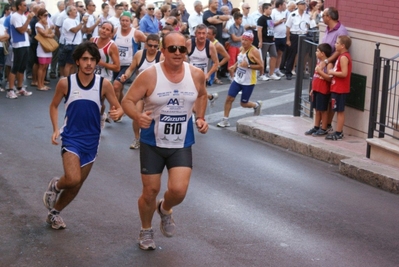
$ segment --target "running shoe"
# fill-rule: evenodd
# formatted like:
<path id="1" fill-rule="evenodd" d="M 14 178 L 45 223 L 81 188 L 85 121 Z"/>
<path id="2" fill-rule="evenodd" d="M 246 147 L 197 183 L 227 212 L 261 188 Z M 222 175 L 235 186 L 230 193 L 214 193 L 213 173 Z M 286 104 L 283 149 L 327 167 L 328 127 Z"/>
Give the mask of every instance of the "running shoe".
<path id="1" fill-rule="evenodd" d="M 175 225 L 172 214 L 166 215 L 161 212 L 161 206 L 164 200 L 165 199 L 160 199 L 157 204 L 157 211 L 161 218 L 160 229 L 163 235 L 167 237 L 171 237 L 174 235 L 175 229 Z"/>
<path id="2" fill-rule="evenodd" d="M 328 134 L 325 138 L 327 140 L 338 140 L 338 141 L 342 140 L 344 135 L 342 134 L 344 133 L 339 134 L 336 132 Z"/>
<path id="3" fill-rule="evenodd" d="M 212 93 L 212 99 L 208 100 L 210 101 L 210 106 L 213 107 L 215 102 L 218 98 L 218 93 Z"/>
<path id="4" fill-rule="evenodd" d="M 51 210 L 54 206 L 56 202 L 59 192 L 56 192 L 55 187 L 55 183 L 59 181 L 59 178 L 55 177 L 49 182 L 47 190 L 44 194 L 43 197 L 43 202 L 45 206 L 48 210 Z"/>
<path id="5" fill-rule="evenodd" d="M 320 128 L 320 130 L 319 128 L 316 132 L 312 133 L 312 136 L 317 136 L 315 137 L 327 135 L 328 134 L 327 130 L 324 130 Z"/>
<path id="6" fill-rule="evenodd" d="M 140 141 L 137 139 L 136 138 L 130 146 L 130 149 L 139 149 L 140 147 Z"/>
<path id="7" fill-rule="evenodd" d="M 27 91 L 25 88 L 21 88 L 23 89 L 17 90 L 17 95 L 20 96 L 28 96 L 32 95 L 32 92 L 31 91 Z"/>
<path id="8" fill-rule="evenodd" d="M 277 73 L 274 73 L 268 77 L 272 80 L 280 80 L 281 78 L 280 77 L 275 74 Z"/>
<path id="9" fill-rule="evenodd" d="M 228 119 L 223 118 L 221 121 L 221 122 L 218 123 L 217 126 L 222 128 L 226 127 L 230 127 L 230 124 Z"/>
<path id="10" fill-rule="evenodd" d="M 6 98 L 13 99 L 17 99 L 18 97 L 14 90 L 8 90 L 6 94 Z"/>
<path id="11" fill-rule="evenodd" d="M 58 230 L 65 229 L 66 227 L 66 225 L 60 215 L 55 215 L 50 212 L 49 212 L 47 217 L 46 222 L 51 225 L 52 228 Z"/>
<path id="12" fill-rule="evenodd" d="M 314 127 L 312 128 L 304 133 L 306 134 L 304 135 L 312 135 L 312 134 L 317 132 L 319 130 Z"/>
<path id="13" fill-rule="evenodd" d="M 276 69 L 275 71 L 276 72 L 274 73 L 280 77 L 284 77 L 286 75 L 283 73 L 278 69 Z"/>
<path id="14" fill-rule="evenodd" d="M 254 108 L 254 116 L 259 116 L 261 112 L 262 102 L 263 101 L 256 101 L 256 103 L 258 103 L 257 107 Z"/>
<path id="15" fill-rule="evenodd" d="M 269 76 L 268 78 L 266 74 L 259 76 L 258 80 L 265 81 L 271 80 L 269 78 Z"/>
<path id="16" fill-rule="evenodd" d="M 154 235 L 154 233 L 153 229 L 149 229 L 151 230 L 141 230 L 139 236 L 138 240 L 139 242 L 139 248 L 143 250 L 154 250 L 157 248 L 153 239 Z"/>

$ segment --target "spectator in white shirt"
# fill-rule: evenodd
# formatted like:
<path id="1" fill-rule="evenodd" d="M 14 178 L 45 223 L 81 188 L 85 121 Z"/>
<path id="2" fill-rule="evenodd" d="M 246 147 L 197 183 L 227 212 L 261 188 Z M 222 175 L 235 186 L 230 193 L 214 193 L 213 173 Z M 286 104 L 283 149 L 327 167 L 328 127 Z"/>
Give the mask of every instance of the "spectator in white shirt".
<path id="1" fill-rule="evenodd" d="M 242 8 L 242 12 L 243 16 L 242 20 L 242 24 L 244 27 L 245 31 L 253 32 L 251 31 L 257 28 L 257 27 L 255 23 L 254 23 L 252 18 L 249 14 L 251 8 L 249 4 L 247 3 L 243 3 Z"/>
<path id="2" fill-rule="evenodd" d="M 202 2 L 197 0 L 197 1 L 194 2 L 194 8 L 195 12 L 190 15 L 188 19 L 189 28 L 190 34 L 191 36 L 195 36 L 195 30 L 196 26 L 203 23 L 203 15 L 202 11 L 203 9 Z"/>
<path id="3" fill-rule="evenodd" d="M 277 56 L 275 73 L 282 78 L 285 75 L 279 69 L 282 59 L 282 57 L 286 47 L 286 27 L 285 23 L 287 19 L 288 15 L 288 11 L 286 9 L 286 5 L 284 0 L 277 0 L 275 3 L 275 7 L 272 11 L 271 17 L 274 24 L 274 32 L 275 44 L 277 52 Z"/>

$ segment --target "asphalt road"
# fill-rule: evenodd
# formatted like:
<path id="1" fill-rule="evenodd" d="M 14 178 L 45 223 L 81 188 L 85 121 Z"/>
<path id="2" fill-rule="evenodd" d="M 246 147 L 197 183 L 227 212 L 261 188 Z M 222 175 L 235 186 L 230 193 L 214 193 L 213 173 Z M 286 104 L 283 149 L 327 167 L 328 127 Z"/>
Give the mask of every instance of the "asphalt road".
<path id="1" fill-rule="evenodd" d="M 140 225 L 137 207 L 137 199 L 141 192 L 139 169 L 139 152 L 127 149 L 132 139 L 130 122 L 126 117 L 121 124 L 109 123 L 102 134 L 99 156 L 88 179 L 77 197 L 62 213 L 67 229 L 60 231 L 53 230 L 44 223 L 47 213 L 42 203 L 42 195 L 50 179 L 61 174 L 62 168 L 59 147 L 51 145 L 51 126 L 47 109 L 53 93 L 34 91 L 32 96 L 12 100 L 6 99 L 4 93 L 0 93 L 0 266 L 284 266 L 312 266 L 353 267 L 376 266 L 380 267 L 399 266 L 399 197 L 339 175 L 336 167 L 245 137 L 235 132 L 233 127 L 226 129 L 211 127 L 207 135 L 197 134 L 197 142 L 193 149 L 194 167 L 187 199 L 173 211 L 178 231 L 173 238 L 165 238 L 160 231 L 158 214 L 154 215 L 155 240 L 158 248 L 154 251 L 141 251 L 136 242 Z M 288 113 L 290 104 L 283 101 L 284 96 L 291 93 L 288 81 L 261 83 L 253 98 L 265 100 L 263 114 L 273 114 L 279 109 Z M 217 121 L 222 109 L 227 86 L 209 88 L 210 92 L 219 92 L 220 98 L 214 107 L 208 111 L 208 119 Z M 233 121 L 252 112 L 242 109 L 235 103 Z M 164 175 L 162 190 L 167 186 Z"/>

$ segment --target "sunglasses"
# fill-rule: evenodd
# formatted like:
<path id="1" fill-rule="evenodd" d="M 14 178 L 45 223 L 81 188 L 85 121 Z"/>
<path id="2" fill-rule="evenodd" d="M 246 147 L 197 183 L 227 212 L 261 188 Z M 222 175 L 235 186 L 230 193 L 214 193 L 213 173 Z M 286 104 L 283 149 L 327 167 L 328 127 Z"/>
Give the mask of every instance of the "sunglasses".
<path id="1" fill-rule="evenodd" d="M 165 25 L 172 26 L 172 24 L 165 22 Z"/>
<path id="2" fill-rule="evenodd" d="M 149 10 L 154 10 L 156 8 L 146 8 Z"/>
<path id="3" fill-rule="evenodd" d="M 47 17 L 49 14 L 43 14 L 43 16 Z"/>
<path id="4" fill-rule="evenodd" d="M 82 6 L 77 6 L 80 8 L 84 8 L 83 4 Z"/>
<path id="5" fill-rule="evenodd" d="M 160 46 L 158 45 L 154 45 L 148 44 L 146 45 L 150 48 L 157 48 Z"/>
<path id="6" fill-rule="evenodd" d="M 185 46 L 181 46 L 171 45 L 173 46 L 168 46 L 167 49 L 169 53 L 175 53 L 178 49 L 181 54 L 188 52 L 187 51 L 187 47 Z"/>

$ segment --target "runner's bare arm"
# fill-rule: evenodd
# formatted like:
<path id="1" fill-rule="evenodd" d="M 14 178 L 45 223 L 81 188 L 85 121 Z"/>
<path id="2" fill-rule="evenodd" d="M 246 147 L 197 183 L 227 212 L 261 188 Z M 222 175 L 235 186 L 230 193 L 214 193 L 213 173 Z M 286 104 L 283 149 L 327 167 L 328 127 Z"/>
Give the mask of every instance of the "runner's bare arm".
<path id="1" fill-rule="evenodd" d="M 210 48 L 209 46 L 211 59 L 213 62 L 213 64 L 211 68 L 209 69 L 207 74 L 206 75 L 206 80 L 209 80 L 210 76 L 215 72 L 217 71 L 219 64 L 219 62 L 215 45 L 212 44 L 214 43 L 210 43 Z"/>
<path id="2" fill-rule="evenodd" d="M 62 100 L 65 96 L 67 93 L 68 89 L 68 85 L 67 78 L 63 78 L 61 79 L 60 79 L 56 86 L 54 95 L 51 103 L 49 107 L 49 109 L 50 117 L 53 129 L 52 140 L 52 144 L 57 145 L 59 144 L 56 140 L 59 136 L 60 135 L 58 123 L 58 107 Z"/>
<path id="3" fill-rule="evenodd" d="M 138 101 L 151 94 L 155 87 L 157 79 L 156 78 L 156 71 L 154 65 L 139 74 L 133 82 L 130 87 L 128 91 L 125 95 L 122 101 L 122 107 L 124 111 L 129 117 L 138 122 L 141 128 L 148 128 L 152 121 L 151 112 L 153 111 L 147 110 L 143 113 L 139 110 L 138 110 L 136 105 Z"/>
<path id="4" fill-rule="evenodd" d="M 198 92 L 198 96 L 196 102 L 195 101 L 196 119 L 197 117 L 196 124 L 199 132 L 204 134 L 207 132 L 208 128 L 208 124 L 205 120 L 205 115 L 207 104 L 208 99 L 206 87 L 205 82 L 206 82 L 205 77 L 205 75 L 202 70 L 199 69 L 192 66 L 190 66 L 190 68 L 191 74 Z"/>
<path id="5" fill-rule="evenodd" d="M 116 97 L 114 89 L 112 85 L 109 80 L 105 79 L 103 79 L 102 92 L 102 94 L 107 100 L 110 104 L 110 108 L 109 112 L 110 116 L 113 120 L 118 120 L 123 114 L 123 110 Z"/>
<path id="6" fill-rule="evenodd" d="M 124 82 L 131 77 L 134 71 L 137 67 L 139 63 L 143 53 L 143 50 L 139 50 L 134 56 L 132 60 L 132 62 L 128 68 L 122 76 L 121 74 L 121 82 Z"/>

